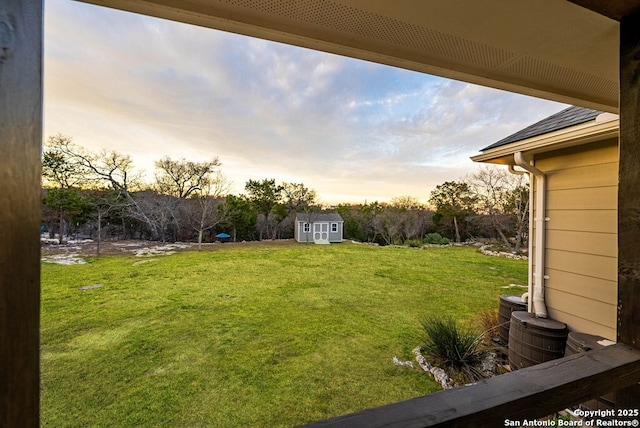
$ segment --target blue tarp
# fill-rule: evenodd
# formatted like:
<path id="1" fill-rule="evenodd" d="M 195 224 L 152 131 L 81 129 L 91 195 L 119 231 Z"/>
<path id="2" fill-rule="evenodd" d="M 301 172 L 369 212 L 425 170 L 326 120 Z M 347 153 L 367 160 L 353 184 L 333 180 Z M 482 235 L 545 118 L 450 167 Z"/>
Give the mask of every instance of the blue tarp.
<path id="1" fill-rule="evenodd" d="M 223 232 L 218 234 L 217 233 L 216 238 L 227 239 L 225 238 L 229 238 L 232 237 L 228 234 Z"/>

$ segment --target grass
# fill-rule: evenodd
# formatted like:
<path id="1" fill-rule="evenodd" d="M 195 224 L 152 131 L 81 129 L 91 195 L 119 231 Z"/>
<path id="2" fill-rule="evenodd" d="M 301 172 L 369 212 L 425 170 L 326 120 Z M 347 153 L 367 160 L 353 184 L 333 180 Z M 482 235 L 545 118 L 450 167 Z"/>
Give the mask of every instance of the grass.
<path id="1" fill-rule="evenodd" d="M 268 247 L 229 246 L 213 252 L 186 252 L 148 259 L 120 255 L 88 260 L 87 264 L 70 266 L 43 264 L 41 331 L 42 426 L 253 427 L 294 426 L 438 391 L 439 387 L 426 373 L 392 365 L 392 358 L 411 359 L 411 350 L 421 342 L 419 319 L 432 315 L 448 315 L 471 325 L 478 312 L 497 305 L 502 285 L 525 281 L 527 262 L 482 256 L 469 247 L 415 249 L 406 247 L 375 247 L 347 243 L 329 246 L 303 245 Z M 102 284 L 100 288 L 80 290 L 79 286 Z"/>

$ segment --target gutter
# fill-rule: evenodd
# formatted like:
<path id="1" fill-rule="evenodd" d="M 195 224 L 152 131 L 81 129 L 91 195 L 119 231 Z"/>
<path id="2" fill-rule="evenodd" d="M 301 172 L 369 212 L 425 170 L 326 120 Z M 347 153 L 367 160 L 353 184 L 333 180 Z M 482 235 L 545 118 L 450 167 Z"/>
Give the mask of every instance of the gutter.
<path id="1" fill-rule="evenodd" d="M 529 305 L 529 311 L 535 313 L 536 317 L 543 318 L 547 318 L 547 310 L 544 295 L 544 281 L 548 278 L 544 275 L 545 261 L 546 233 L 546 223 L 549 219 L 545 217 L 546 209 L 546 175 L 530 163 L 530 159 L 526 158 L 522 151 L 514 153 L 514 160 L 516 165 L 524 169 L 530 173 L 530 184 L 535 176 L 536 187 L 535 193 L 535 202 L 533 192 L 530 191 L 530 225 L 535 223 L 535 257 L 536 263 L 535 268 L 532 272 L 533 260 L 530 254 L 532 254 L 533 240 L 529 236 L 529 289 L 528 296 L 533 296 Z M 513 165 L 509 165 L 509 172 L 523 175 L 524 171 L 515 170 Z M 534 205 L 535 209 L 536 217 L 534 217 Z"/>
<path id="2" fill-rule="evenodd" d="M 615 115 L 605 113 L 597 117 L 594 121 L 522 140 L 484 151 L 479 155 L 470 158 L 475 162 L 500 163 L 509 163 L 511 160 L 511 155 L 519 151 L 532 155 L 558 149 L 572 147 L 606 139 L 617 139 L 619 134 L 619 121 Z"/>

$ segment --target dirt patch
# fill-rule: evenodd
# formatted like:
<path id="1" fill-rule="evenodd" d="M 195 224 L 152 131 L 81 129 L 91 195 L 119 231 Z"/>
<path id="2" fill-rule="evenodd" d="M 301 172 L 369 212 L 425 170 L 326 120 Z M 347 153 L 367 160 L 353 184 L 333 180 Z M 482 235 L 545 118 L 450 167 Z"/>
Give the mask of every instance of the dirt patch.
<path id="1" fill-rule="evenodd" d="M 184 251 L 198 251 L 197 243 L 163 243 L 151 241 L 143 241 L 127 240 L 125 241 L 103 241 L 100 245 L 100 255 L 116 255 L 120 254 L 135 255 L 142 257 L 152 257 Z M 83 259 L 87 257 L 95 257 L 97 253 L 97 245 L 95 241 L 85 240 L 80 242 L 72 242 L 60 244 L 43 242 L 41 246 L 41 253 L 43 261 L 55 263 L 71 258 Z M 293 239 L 280 240 L 250 241 L 241 242 L 202 243 L 202 251 L 215 251 L 249 247 L 254 248 L 280 247 L 300 245 Z"/>
<path id="2" fill-rule="evenodd" d="M 80 264 L 84 264 L 85 262 L 84 258 L 79 255 L 79 254 L 71 252 L 62 252 L 64 253 L 50 254 L 41 258 L 42 262 L 66 265 Z"/>
<path id="3" fill-rule="evenodd" d="M 89 290 L 103 287 L 103 284 L 89 284 L 91 285 L 83 286 L 79 287 L 79 290 L 86 291 L 84 290 Z"/>

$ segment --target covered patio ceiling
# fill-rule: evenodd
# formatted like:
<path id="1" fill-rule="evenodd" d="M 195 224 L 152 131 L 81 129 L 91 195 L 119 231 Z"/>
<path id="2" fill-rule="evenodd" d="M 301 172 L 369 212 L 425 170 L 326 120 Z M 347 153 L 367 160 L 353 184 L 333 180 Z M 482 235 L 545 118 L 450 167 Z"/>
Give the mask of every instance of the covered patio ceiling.
<path id="1" fill-rule="evenodd" d="M 638 0 L 605 1 L 591 0 L 546 0 L 542 2 L 503 0 L 403 0 L 387 1 L 353 0 L 83 0 L 91 3 L 178 21 L 267 39 L 404 68 L 562 102 L 617 113 L 619 86 L 619 18 L 639 8 Z"/>

